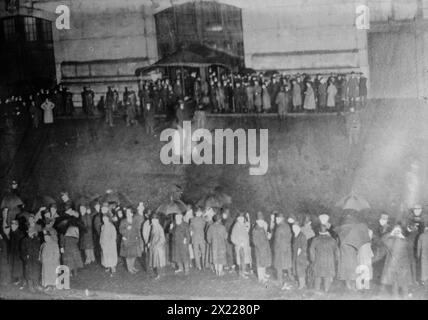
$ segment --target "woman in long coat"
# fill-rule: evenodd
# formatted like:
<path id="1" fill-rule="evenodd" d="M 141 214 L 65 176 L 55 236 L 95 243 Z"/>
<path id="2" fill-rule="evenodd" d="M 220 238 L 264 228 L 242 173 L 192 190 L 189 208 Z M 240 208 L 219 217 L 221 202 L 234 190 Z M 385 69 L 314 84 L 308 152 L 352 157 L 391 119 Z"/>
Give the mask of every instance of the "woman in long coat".
<path id="1" fill-rule="evenodd" d="M 78 269 L 83 268 L 83 263 L 80 250 L 79 249 L 79 245 L 80 231 L 77 226 L 69 226 L 65 234 L 66 235 L 60 235 L 60 244 L 61 250 L 63 254 L 63 263 L 69 267 L 71 273 L 72 272 L 75 276 Z"/>
<path id="2" fill-rule="evenodd" d="M 40 252 L 40 260 L 42 264 L 42 287 L 52 287 L 56 286 L 56 281 L 57 277 L 56 272 L 57 267 L 60 265 L 60 255 L 59 248 L 56 235 L 51 235 L 50 232 L 45 230 L 44 233 L 44 242 L 41 247 Z"/>
<path id="3" fill-rule="evenodd" d="M 293 80 L 292 83 L 292 100 L 293 110 L 294 112 L 299 111 L 299 110 L 302 105 L 301 87 L 299 83 L 298 84 L 296 80 Z"/>
<path id="4" fill-rule="evenodd" d="M 240 268 L 240 274 L 243 278 L 247 278 L 246 265 L 251 263 L 251 251 L 249 237 L 249 232 L 250 226 L 248 221 L 245 221 L 245 216 L 240 212 L 232 229 L 231 236 L 231 241 L 235 247 L 236 261 Z"/>
<path id="5" fill-rule="evenodd" d="M 245 91 L 246 93 L 246 97 L 248 105 L 247 107 L 250 112 L 253 112 L 254 110 L 254 97 L 255 89 L 253 84 L 249 83 L 247 84 L 246 85 Z"/>
<path id="6" fill-rule="evenodd" d="M 13 220 L 11 224 L 11 229 L 9 237 L 10 239 L 10 246 L 9 259 L 11 266 L 12 279 L 14 283 L 19 284 L 24 281 L 24 271 L 23 262 L 20 255 L 20 250 L 21 242 L 25 235 L 19 227 L 18 224 L 19 224 L 17 220 Z"/>
<path id="7" fill-rule="evenodd" d="M 306 270 L 308 266 L 307 251 L 307 241 L 306 237 L 297 224 L 294 224 L 292 228 L 294 233 L 293 250 L 293 263 L 294 275 L 298 278 L 299 284 L 299 289 L 303 289 L 306 285 Z"/>
<path id="8" fill-rule="evenodd" d="M 381 281 L 382 285 L 392 285 L 394 295 L 399 295 L 399 289 L 402 289 L 404 297 L 407 297 L 408 291 L 408 287 L 412 282 L 412 273 L 410 263 L 410 253 L 408 249 L 408 240 L 404 237 L 401 226 L 396 226 L 389 235 L 385 236 L 384 240 L 387 250 L 387 255 Z"/>
<path id="9" fill-rule="evenodd" d="M 320 110 L 324 110 L 327 104 L 327 98 L 328 92 L 327 94 L 328 89 L 328 85 L 325 78 L 321 78 L 320 83 L 320 84 L 318 87 L 318 103 Z"/>
<path id="10" fill-rule="evenodd" d="M 289 225 L 284 221 L 284 214 L 279 214 L 276 218 L 276 228 L 274 234 L 273 247 L 274 257 L 273 262 L 275 268 L 277 272 L 278 281 L 282 286 L 283 278 L 283 270 L 287 270 L 289 278 L 292 274 L 292 249 L 291 245 L 292 235 Z"/>
<path id="11" fill-rule="evenodd" d="M 263 83 L 262 87 L 263 103 L 263 111 L 266 112 L 270 110 L 271 108 L 271 98 L 268 90 L 265 83 L 264 85 Z"/>
<path id="12" fill-rule="evenodd" d="M 21 248 L 21 255 L 24 262 L 24 270 L 25 278 L 27 281 L 28 287 L 30 291 L 34 291 L 35 287 L 39 287 L 39 281 L 41 266 L 40 267 L 39 255 L 41 243 L 39 235 L 34 226 L 30 226 L 27 232 L 27 236 L 22 239 Z"/>
<path id="13" fill-rule="evenodd" d="M 116 228 L 110 220 L 109 214 L 104 214 L 102 217 L 103 224 L 101 228 L 100 240 L 100 244 L 102 251 L 101 259 L 101 263 L 107 270 L 111 272 L 111 274 L 115 273 L 118 260 L 117 249 L 117 241 L 116 243 L 117 233 Z"/>
<path id="14" fill-rule="evenodd" d="M 141 239 L 141 222 L 135 217 L 133 217 L 133 213 L 131 208 L 126 208 L 126 218 L 120 222 L 119 230 L 122 237 L 122 240 L 120 250 L 120 256 L 125 257 L 128 271 L 133 274 L 139 271 L 135 267 L 135 262 L 136 258 L 142 256 Z"/>
<path id="15" fill-rule="evenodd" d="M 172 230 L 172 252 L 173 260 L 177 265 L 178 268 L 175 272 L 177 273 L 183 271 L 187 275 L 189 271 L 190 263 L 189 243 L 191 242 L 190 231 L 189 225 L 183 221 L 183 214 L 178 212 L 175 216 L 175 224 Z"/>
<path id="16" fill-rule="evenodd" d="M 85 229 L 81 236 L 80 241 L 80 249 L 85 252 L 85 265 L 95 262 L 93 234 L 93 222 L 94 216 L 92 213 L 91 209 L 81 205 L 79 209 L 81 215 L 80 218 Z"/>
<path id="17" fill-rule="evenodd" d="M 252 242 L 254 246 L 258 278 L 259 282 L 266 282 L 268 279 L 266 272 L 267 267 L 271 266 L 272 262 L 272 258 L 271 249 L 268 237 L 267 229 L 267 225 L 262 214 L 263 213 L 258 213 L 256 223 L 252 231 Z"/>
<path id="18" fill-rule="evenodd" d="M 151 220 L 152 227 L 150 233 L 148 247 L 149 245 L 149 264 L 154 271 L 157 279 L 159 278 L 163 267 L 166 265 L 165 236 L 164 231 L 162 227 L 159 222 L 159 217 L 155 213 Z"/>
<path id="19" fill-rule="evenodd" d="M 223 266 L 227 264 L 226 254 L 227 250 L 226 245 L 228 235 L 225 226 L 221 222 L 221 216 L 217 213 L 214 217 L 214 223 L 210 225 L 207 231 L 206 239 L 210 246 L 212 261 L 215 267 L 216 274 L 219 276 L 223 276 Z"/>
<path id="20" fill-rule="evenodd" d="M 336 100 L 337 89 L 333 82 L 333 81 L 330 80 L 329 83 L 327 90 L 327 107 L 330 108 L 335 108 Z"/>
<path id="21" fill-rule="evenodd" d="M 304 104 L 303 108 L 306 110 L 312 111 L 316 109 L 315 98 L 314 91 L 310 82 L 306 82 L 307 90 L 306 88 L 305 95 Z"/>
<path id="22" fill-rule="evenodd" d="M 278 114 L 281 120 L 283 120 L 287 114 L 290 102 L 290 92 L 288 88 L 289 87 L 285 88 L 281 86 L 280 90 L 276 97 L 275 103 L 277 104 L 278 108 Z"/>

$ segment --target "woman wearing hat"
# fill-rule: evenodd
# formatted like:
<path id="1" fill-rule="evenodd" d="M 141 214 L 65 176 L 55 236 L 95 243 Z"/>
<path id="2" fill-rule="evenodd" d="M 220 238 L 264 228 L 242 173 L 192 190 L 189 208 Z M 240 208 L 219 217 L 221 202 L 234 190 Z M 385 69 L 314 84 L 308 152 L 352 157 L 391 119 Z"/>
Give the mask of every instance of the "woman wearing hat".
<path id="1" fill-rule="evenodd" d="M 42 265 L 42 286 L 47 289 L 56 286 L 56 282 L 57 278 L 56 271 L 57 268 L 60 264 L 60 254 L 56 234 L 51 235 L 51 232 L 45 229 L 43 232 L 44 238 L 44 242 L 41 247 L 40 252 L 40 258 Z"/>
<path id="2" fill-rule="evenodd" d="M 226 254 L 227 248 L 226 250 L 227 233 L 226 229 L 222 222 L 220 214 L 217 214 L 213 217 L 214 223 L 210 225 L 207 231 L 207 241 L 210 245 L 212 261 L 214 265 L 217 276 L 223 276 L 223 266 L 227 263 Z"/>

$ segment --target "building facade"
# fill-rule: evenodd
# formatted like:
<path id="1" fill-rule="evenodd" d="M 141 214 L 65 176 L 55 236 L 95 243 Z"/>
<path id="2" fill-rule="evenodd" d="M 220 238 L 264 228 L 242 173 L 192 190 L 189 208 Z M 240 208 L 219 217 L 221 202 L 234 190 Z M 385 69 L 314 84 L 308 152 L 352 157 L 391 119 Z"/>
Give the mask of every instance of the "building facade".
<path id="1" fill-rule="evenodd" d="M 0 0 L 1 46 L 0 62 L 3 67 L 10 66 L 8 73 L 0 78 L 2 86 L 31 81 L 65 83 L 73 92 L 78 93 L 84 85 L 90 85 L 97 94 L 104 93 L 107 85 L 115 85 L 120 91 L 125 86 L 136 86 L 135 68 L 149 65 L 188 42 L 201 42 L 241 57 L 247 67 L 259 70 L 275 70 L 293 73 L 297 72 L 316 73 L 345 72 L 355 71 L 362 72 L 369 78 L 370 96 L 376 98 L 423 98 L 427 96 L 428 36 L 427 30 L 428 0 L 175 0 L 67 0 L 63 1 L 41 0 Z M 70 10 L 70 29 L 59 30 L 56 26 L 56 21 L 60 14 L 55 11 L 61 5 L 66 5 Z M 357 10 L 363 5 L 368 7 L 369 29 L 358 26 L 361 13 Z M 80 95 L 75 94 L 77 104 Z"/>

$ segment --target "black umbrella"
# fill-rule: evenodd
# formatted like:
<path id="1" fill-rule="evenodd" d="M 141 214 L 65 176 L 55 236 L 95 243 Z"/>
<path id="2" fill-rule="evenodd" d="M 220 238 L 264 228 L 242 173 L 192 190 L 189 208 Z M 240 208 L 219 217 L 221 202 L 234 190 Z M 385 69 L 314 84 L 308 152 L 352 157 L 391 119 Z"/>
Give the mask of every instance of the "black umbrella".
<path id="1" fill-rule="evenodd" d="M 257 73 L 257 71 L 251 68 L 244 68 L 239 70 L 239 74 L 244 75 L 252 75 Z"/>
<path id="2" fill-rule="evenodd" d="M 264 76 L 267 77 L 271 77 L 276 74 L 278 74 L 280 73 L 276 70 L 268 70 L 264 72 Z"/>
<path id="3" fill-rule="evenodd" d="M 185 212 L 187 208 L 185 204 L 180 200 L 171 200 L 167 203 L 160 205 L 156 211 L 158 213 L 162 213 L 166 215 L 174 214 L 179 213 L 183 213 Z"/>

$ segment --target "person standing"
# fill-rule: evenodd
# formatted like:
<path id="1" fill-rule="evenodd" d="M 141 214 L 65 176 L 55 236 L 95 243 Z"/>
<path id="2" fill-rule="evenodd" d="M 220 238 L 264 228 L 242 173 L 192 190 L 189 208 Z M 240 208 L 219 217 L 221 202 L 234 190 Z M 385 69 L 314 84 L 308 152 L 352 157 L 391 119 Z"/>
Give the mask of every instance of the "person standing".
<path id="1" fill-rule="evenodd" d="M 100 244 L 102 252 L 101 259 L 101 264 L 105 267 L 107 272 L 110 272 L 111 276 L 116 272 L 116 268 L 118 260 L 117 249 L 117 232 L 115 227 L 111 221 L 110 215 L 108 212 L 107 214 L 103 214 L 102 219 L 103 225 L 102 223 L 101 229 L 100 240 Z"/>
<path id="2" fill-rule="evenodd" d="M 40 259 L 42 266 L 42 286 L 47 289 L 55 287 L 57 278 L 56 270 L 60 264 L 60 253 L 56 235 L 52 234 L 48 230 L 44 230 L 43 233 L 44 238 L 44 242 L 40 249 Z"/>
<path id="3" fill-rule="evenodd" d="M 327 94 L 327 108 L 330 110 L 334 110 L 334 109 L 336 105 L 336 99 L 337 89 L 332 80 L 330 80 L 328 81 Z"/>
<path id="4" fill-rule="evenodd" d="M 200 207 L 196 211 L 196 216 L 190 220 L 190 231 L 194 253 L 196 267 L 199 271 L 205 268 L 205 262 L 204 264 L 205 257 L 205 253 L 206 247 L 204 234 L 206 222 L 204 220 L 202 216 L 202 211 Z"/>
<path id="5" fill-rule="evenodd" d="M 387 254 L 384 268 L 381 280 L 381 284 L 392 286 L 393 294 L 398 297 L 401 290 L 404 297 L 408 297 L 408 290 L 409 286 L 412 282 L 412 274 L 407 240 L 404 235 L 401 225 L 396 225 L 391 232 L 391 233 L 385 236 L 384 240 L 387 250 Z"/>
<path id="6" fill-rule="evenodd" d="M 299 112 L 301 108 L 302 104 L 301 86 L 300 85 L 294 78 L 292 81 L 292 100 L 293 112 Z"/>
<path id="7" fill-rule="evenodd" d="M 113 127 L 113 116 L 115 99 L 114 94 L 111 87 L 108 87 L 105 100 L 106 101 L 105 116 L 105 120 L 107 124 L 111 127 Z"/>
<path id="8" fill-rule="evenodd" d="M 318 104 L 319 110 L 320 112 L 324 112 L 327 105 L 328 95 L 328 85 L 326 79 L 323 77 L 321 77 L 320 81 L 319 79 L 318 94 Z"/>
<path id="9" fill-rule="evenodd" d="M 245 90 L 247 99 L 246 98 L 247 104 L 247 105 L 245 108 L 247 112 L 254 112 L 254 102 L 255 88 L 252 82 L 250 82 L 246 84 L 246 86 Z"/>
<path id="10" fill-rule="evenodd" d="M 210 245 L 211 255 L 215 270 L 217 276 L 224 276 L 223 267 L 227 263 L 226 254 L 226 250 L 227 232 L 224 226 L 221 222 L 221 215 L 217 214 L 213 216 L 214 223 L 209 226 L 207 232 L 207 241 Z"/>
<path id="11" fill-rule="evenodd" d="M 149 249 L 149 263 L 155 274 L 157 279 L 159 279 L 161 275 L 163 269 L 166 265 L 166 254 L 165 247 L 166 243 L 165 234 L 163 229 L 159 222 L 159 216 L 156 214 L 154 214 L 151 219 L 151 223 L 152 227 L 151 227 L 148 245 Z"/>
<path id="12" fill-rule="evenodd" d="M 279 213 L 276 217 L 276 225 L 274 234 L 273 245 L 274 259 L 273 263 L 277 273 L 277 277 L 279 284 L 282 288 L 282 290 L 287 289 L 289 291 L 290 287 L 285 281 L 283 284 L 283 271 L 286 270 L 290 279 L 292 275 L 292 249 L 291 245 L 292 235 L 290 227 L 286 222 L 283 214 Z"/>
<path id="13" fill-rule="evenodd" d="M 145 106 L 144 111 L 144 117 L 146 134 L 151 135 L 155 134 L 154 133 L 155 115 L 155 110 L 152 106 L 150 101 L 148 101 Z"/>
<path id="14" fill-rule="evenodd" d="M 53 114 L 53 110 L 55 107 L 55 105 L 50 101 L 48 97 L 46 97 L 45 101 L 42 103 L 41 108 L 44 112 L 43 120 L 45 125 L 49 125 L 53 123 L 54 121 Z"/>
<path id="15" fill-rule="evenodd" d="M 309 82 L 306 82 L 306 88 L 307 86 L 305 93 L 304 105 L 303 108 L 307 111 L 311 111 L 311 112 L 316 110 L 315 95 L 312 86 L 311 82 L 307 81 Z"/>
<path id="16" fill-rule="evenodd" d="M 95 262 L 94 248 L 93 235 L 93 221 L 94 217 L 90 208 L 85 205 L 80 205 L 79 208 L 80 214 L 80 218 L 85 229 L 81 236 L 80 243 L 80 248 L 84 251 L 85 255 L 85 265 L 91 264 L 91 263 Z"/>
<path id="17" fill-rule="evenodd" d="M 299 289 L 304 289 L 306 286 L 306 270 L 308 266 L 307 251 L 307 239 L 305 235 L 302 231 L 300 227 L 297 223 L 293 223 L 292 230 L 294 235 L 293 246 L 292 244 L 293 250 L 293 264 L 294 274 L 297 278 L 299 283 Z"/>
<path id="18" fill-rule="evenodd" d="M 319 235 L 312 240 L 309 251 L 310 255 L 310 260 L 312 264 L 313 275 L 315 279 L 315 290 L 320 291 L 322 282 L 324 283 L 324 291 L 328 292 L 336 274 L 336 261 L 338 260 L 339 254 L 337 243 L 330 234 L 326 225 L 321 224 Z"/>
<path id="19" fill-rule="evenodd" d="M 235 247 L 236 260 L 239 267 L 239 275 L 245 279 L 248 279 L 248 274 L 246 271 L 246 265 L 251 263 L 251 250 L 249 240 L 249 234 L 250 224 L 243 213 L 240 212 L 232 229 L 231 236 L 231 240 Z M 249 216 L 247 213 L 247 217 Z"/>
<path id="20" fill-rule="evenodd" d="M 268 279 L 268 276 L 266 272 L 266 268 L 271 266 L 272 262 L 272 258 L 271 249 L 269 241 L 269 235 L 267 231 L 268 226 L 265 220 L 262 211 L 257 213 L 256 223 L 253 228 L 252 233 L 252 242 L 254 246 L 255 252 L 255 262 L 257 269 L 257 274 L 259 282 L 266 283 Z"/>
<path id="21" fill-rule="evenodd" d="M 367 78 L 365 77 L 363 73 L 362 72 L 359 78 L 359 93 L 360 103 L 362 108 L 366 106 L 367 102 L 367 93 L 368 95 L 367 86 Z"/>
<path id="22" fill-rule="evenodd" d="M 135 262 L 136 258 L 142 256 L 141 241 L 140 223 L 138 223 L 138 219 L 135 218 L 131 208 L 126 208 L 126 218 L 121 221 L 120 224 L 119 231 L 122 237 L 121 245 L 120 250 L 120 255 L 126 259 L 126 263 L 128 271 L 133 274 L 139 271 L 135 267 Z"/>
<path id="23" fill-rule="evenodd" d="M 277 105 L 278 115 L 278 116 L 280 123 L 280 127 L 283 121 L 284 122 L 288 113 L 288 109 L 290 104 L 291 97 L 290 96 L 290 91 L 288 85 L 285 88 L 281 86 L 279 91 L 276 96 L 275 104 Z"/>
<path id="24" fill-rule="evenodd" d="M 72 275 L 76 276 L 79 269 L 83 268 L 83 263 L 81 255 L 79 248 L 79 244 L 80 232 L 78 227 L 74 225 L 69 225 L 64 235 L 60 235 L 60 250 L 63 255 L 63 263 L 69 268 Z"/>
<path id="25" fill-rule="evenodd" d="M 263 101 L 262 97 L 263 91 L 263 89 L 260 84 L 260 81 L 256 81 L 254 88 L 254 104 L 258 113 L 261 113 L 262 111 Z"/>
<path id="26" fill-rule="evenodd" d="M 188 275 L 189 271 L 190 257 L 188 246 L 190 242 L 190 230 L 188 224 L 183 221 L 183 213 L 175 213 L 175 224 L 172 230 L 172 248 L 173 260 L 177 265 L 177 270 L 175 270 L 175 273 L 184 272 L 185 275 Z"/>
<path id="27" fill-rule="evenodd" d="M 359 95 L 359 83 L 357 78 L 356 77 L 354 72 L 351 72 L 351 74 L 349 80 L 347 84 L 347 94 L 349 106 L 352 108 L 355 108 L 356 106 L 356 100 Z"/>
<path id="28" fill-rule="evenodd" d="M 41 243 L 40 239 L 35 223 L 34 216 L 29 216 L 27 235 L 22 239 L 21 246 L 21 256 L 24 263 L 25 278 L 27 282 L 28 287 L 31 292 L 35 292 L 35 289 L 39 287 L 39 279 L 41 268 L 39 259 L 39 255 Z"/>
<path id="29" fill-rule="evenodd" d="M 425 289 L 428 289 L 428 225 L 426 222 L 425 224 L 425 228 L 423 233 L 419 236 L 417 244 L 417 256 L 419 263 L 421 273 L 420 278 L 421 282 L 425 287 Z"/>

